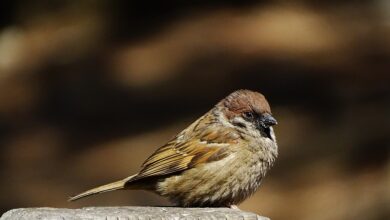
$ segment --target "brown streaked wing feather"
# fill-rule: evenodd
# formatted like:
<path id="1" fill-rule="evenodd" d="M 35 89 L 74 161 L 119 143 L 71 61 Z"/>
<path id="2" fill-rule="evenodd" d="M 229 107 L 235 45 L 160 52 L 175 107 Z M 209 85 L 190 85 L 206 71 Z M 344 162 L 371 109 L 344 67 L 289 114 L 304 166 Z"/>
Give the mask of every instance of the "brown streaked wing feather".
<path id="1" fill-rule="evenodd" d="M 227 146 L 237 143 L 238 136 L 233 129 L 223 129 L 225 130 L 207 128 L 202 131 L 198 131 L 201 138 L 195 139 L 197 138 L 178 141 L 180 138 L 176 138 L 160 148 L 147 159 L 143 164 L 142 169 L 136 177 L 132 179 L 132 181 L 148 177 L 157 176 L 161 176 L 192 168 L 200 164 L 213 161 L 220 160 L 228 155 Z"/>

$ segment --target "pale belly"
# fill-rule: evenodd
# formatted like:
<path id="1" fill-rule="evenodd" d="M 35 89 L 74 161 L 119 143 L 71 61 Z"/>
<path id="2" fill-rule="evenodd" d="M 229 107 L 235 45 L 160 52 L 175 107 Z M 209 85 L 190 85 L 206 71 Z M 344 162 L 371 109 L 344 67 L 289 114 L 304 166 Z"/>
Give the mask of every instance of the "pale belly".
<path id="1" fill-rule="evenodd" d="M 263 178 L 270 166 L 270 163 L 262 161 L 259 157 L 255 157 L 248 159 L 248 155 L 231 155 L 222 160 L 199 166 L 183 172 L 179 175 L 167 178 L 157 184 L 157 192 L 161 195 L 166 196 L 171 200 L 181 206 L 228 206 L 238 204 L 254 193 L 259 186 L 262 178 Z"/>

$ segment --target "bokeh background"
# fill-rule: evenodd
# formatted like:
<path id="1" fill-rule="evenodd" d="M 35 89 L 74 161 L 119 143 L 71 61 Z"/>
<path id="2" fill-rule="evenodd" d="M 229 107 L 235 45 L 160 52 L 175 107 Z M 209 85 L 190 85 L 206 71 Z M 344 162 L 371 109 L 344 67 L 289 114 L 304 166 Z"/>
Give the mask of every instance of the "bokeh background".
<path id="1" fill-rule="evenodd" d="M 19 207 L 49 206 L 54 207 L 110 206 L 121 205 L 170 205 L 166 200 L 148 192 L 136 191 L 113 192 L 72 203 L 67 203 L 67 198 L 88 188 L 119 179 L 136 172 L 143 161 L 156 149 L 234 90 L 244 88 L 263 92 L 270 102 L 279 125 L 275 128 L 280 148 L 280 157 L 258 192 L 239 207 L 244 210 L 251 211 L 277 219 L 390 219 L 390 163 L 389 159 L 390 125 L 390 2 L 386 0 L 299 1 L 165 1 L 157 2 L 137 1 L 15 0 L 0 2 L 0 212 Z"/>

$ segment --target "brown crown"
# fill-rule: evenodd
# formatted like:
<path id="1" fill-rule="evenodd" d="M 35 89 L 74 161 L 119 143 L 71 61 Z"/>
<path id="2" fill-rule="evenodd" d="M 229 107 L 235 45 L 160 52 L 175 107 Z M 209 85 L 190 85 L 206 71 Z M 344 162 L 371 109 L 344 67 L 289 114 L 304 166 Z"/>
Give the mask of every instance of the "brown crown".
<path id="1" fill-rule="evenodd" d="M 259 114 L 267 113 L 271 113 L 270 107 L 267 101 L 264 96 L 260 93 L 248 90 L 237 90 L 229 95 L 218 104 L 224 106 L 228 112 L 226 112 L 228 117 L 231 116 L 243 113 L 244 112 L 251 111 L 255 112 Z"/>

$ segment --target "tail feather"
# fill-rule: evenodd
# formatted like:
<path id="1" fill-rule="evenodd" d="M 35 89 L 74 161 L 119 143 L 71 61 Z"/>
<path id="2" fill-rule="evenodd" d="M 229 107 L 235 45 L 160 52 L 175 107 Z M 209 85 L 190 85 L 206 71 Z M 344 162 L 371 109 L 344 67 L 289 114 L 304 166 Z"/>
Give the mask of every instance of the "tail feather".
<path id="1" fill-rule="evenodd" d="M 124 188 L 126 183 L 130 180 L 137 175 L 133 175 L 124 179 L 111 183 L 94 188 L 86 191 L 70 198 L 68 201 L 74 201 L 82 198 L 100 193 L 102 193 L 116 190 Z"/>

